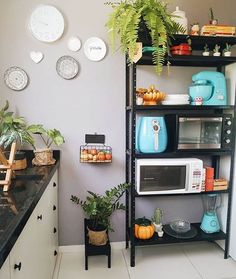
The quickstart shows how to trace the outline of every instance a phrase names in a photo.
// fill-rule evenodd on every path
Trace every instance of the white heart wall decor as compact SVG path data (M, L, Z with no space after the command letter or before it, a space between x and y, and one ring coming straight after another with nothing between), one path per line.
M44 56L43 53L38 51L39 52L35 51L31 51L30 53L30 57L34 62L38 64L40 62L41 62Z

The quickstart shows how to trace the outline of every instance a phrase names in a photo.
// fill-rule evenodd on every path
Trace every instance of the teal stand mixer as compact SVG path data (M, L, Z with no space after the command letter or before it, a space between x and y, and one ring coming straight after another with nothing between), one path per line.
M202 221L200 227L205 233L212 233L219 232L220 230L220 226L216 211L220 206L220 199L219 195L215 194L209 194L203 197L204 209L204 215L203 213Z

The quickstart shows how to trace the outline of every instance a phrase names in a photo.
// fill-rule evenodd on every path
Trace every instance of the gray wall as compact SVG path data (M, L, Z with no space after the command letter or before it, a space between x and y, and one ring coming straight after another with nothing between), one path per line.
M11 105L11 109L16 111L31 123L42 123L48 127L59 129L65 137L66 143L61 147L62 153L61 157L59 201L60 245L69 245L83 243L83 211L70 202L70 194L76 194L84 198L88 189L102 193L108 188L124 181L125 175L124 165L125 159L124 151L125 147L125 86L124 57L121 53L111 54L109 50L105 59L98 63L87 60L82 49L78 53L73 53L68 50L66 44L70 36L79 36L83 44L90 36L99 36L107 42L107 35L104 25L110 8L103 5L103 0L93 0L81 1L75 0L65 1L53 0L46 2L35 0L1 0L0 33L0 79L1 105L8 99ZM64 35L59 41L49 44L41 43L32 37L27 27L30 12L41 3L54 5L62 11L66 21L66 29ZM177 217L187 218L198 222L202 213L201 202L197 199L156 198L138 200L137 216L151 216L154 209L157 205L164 208L166 220ZM202 24L208 21L208 9L212 6L218 19L224 23L235 24L235 11L236 5L234 0L222 1L190 1L184 0L182 1L172 1L171 12L177 4L185 10L190 23L198 21ZM106 165L79 164L79 146L84 143L84 134L94 132L106 134L106 143L113 147L113 163ZM25 69L30 78L30 85L22 92L16 92L8 89L5 85L3 79L3 74L6 69L14 65L19 66ZM55 68L56 60L63 55L71 55L80 62L80 72L77 78L68 81L64 80L57 75ZM120 212L113 216L115 232L111 234L111 239L115 241L124 240L124 213ZM31 50L42 51L46 57L41 63L36 64L28 57ZM186 84L190 83L191 74L185 70L181 70L186 80L184 85L177 82L180 92L186 89ZM157 79L152 73L151 81L157 84L165 84L162 78ZM141 86L147 86L146 81L139 80ZM192 208L192 212L186 209L190 207Z

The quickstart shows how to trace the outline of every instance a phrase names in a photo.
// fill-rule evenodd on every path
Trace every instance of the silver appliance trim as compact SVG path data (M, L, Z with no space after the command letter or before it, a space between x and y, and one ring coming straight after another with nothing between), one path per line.
M223 121L222 117L203 117L199 118L193 117L189 118L191 117L180 117L179 120L179 122L184 123L182 122L195 121L201 121L216 122L221 122Z
M193 144L178 144L178 148L179 150L182 149L219 149L221 148L221 144L219 143L215 144L211 143L213 144L196 143L191 143Z

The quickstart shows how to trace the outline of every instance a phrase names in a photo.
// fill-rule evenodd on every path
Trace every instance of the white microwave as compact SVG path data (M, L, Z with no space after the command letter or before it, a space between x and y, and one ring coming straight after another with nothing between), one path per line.
M202 181L203 171L203 161L199 159L193 158L169 158L167 159L160 158L156 159L136 159L136 190L138 194L143 195L167 194L190 193L194 193L201 192Z

